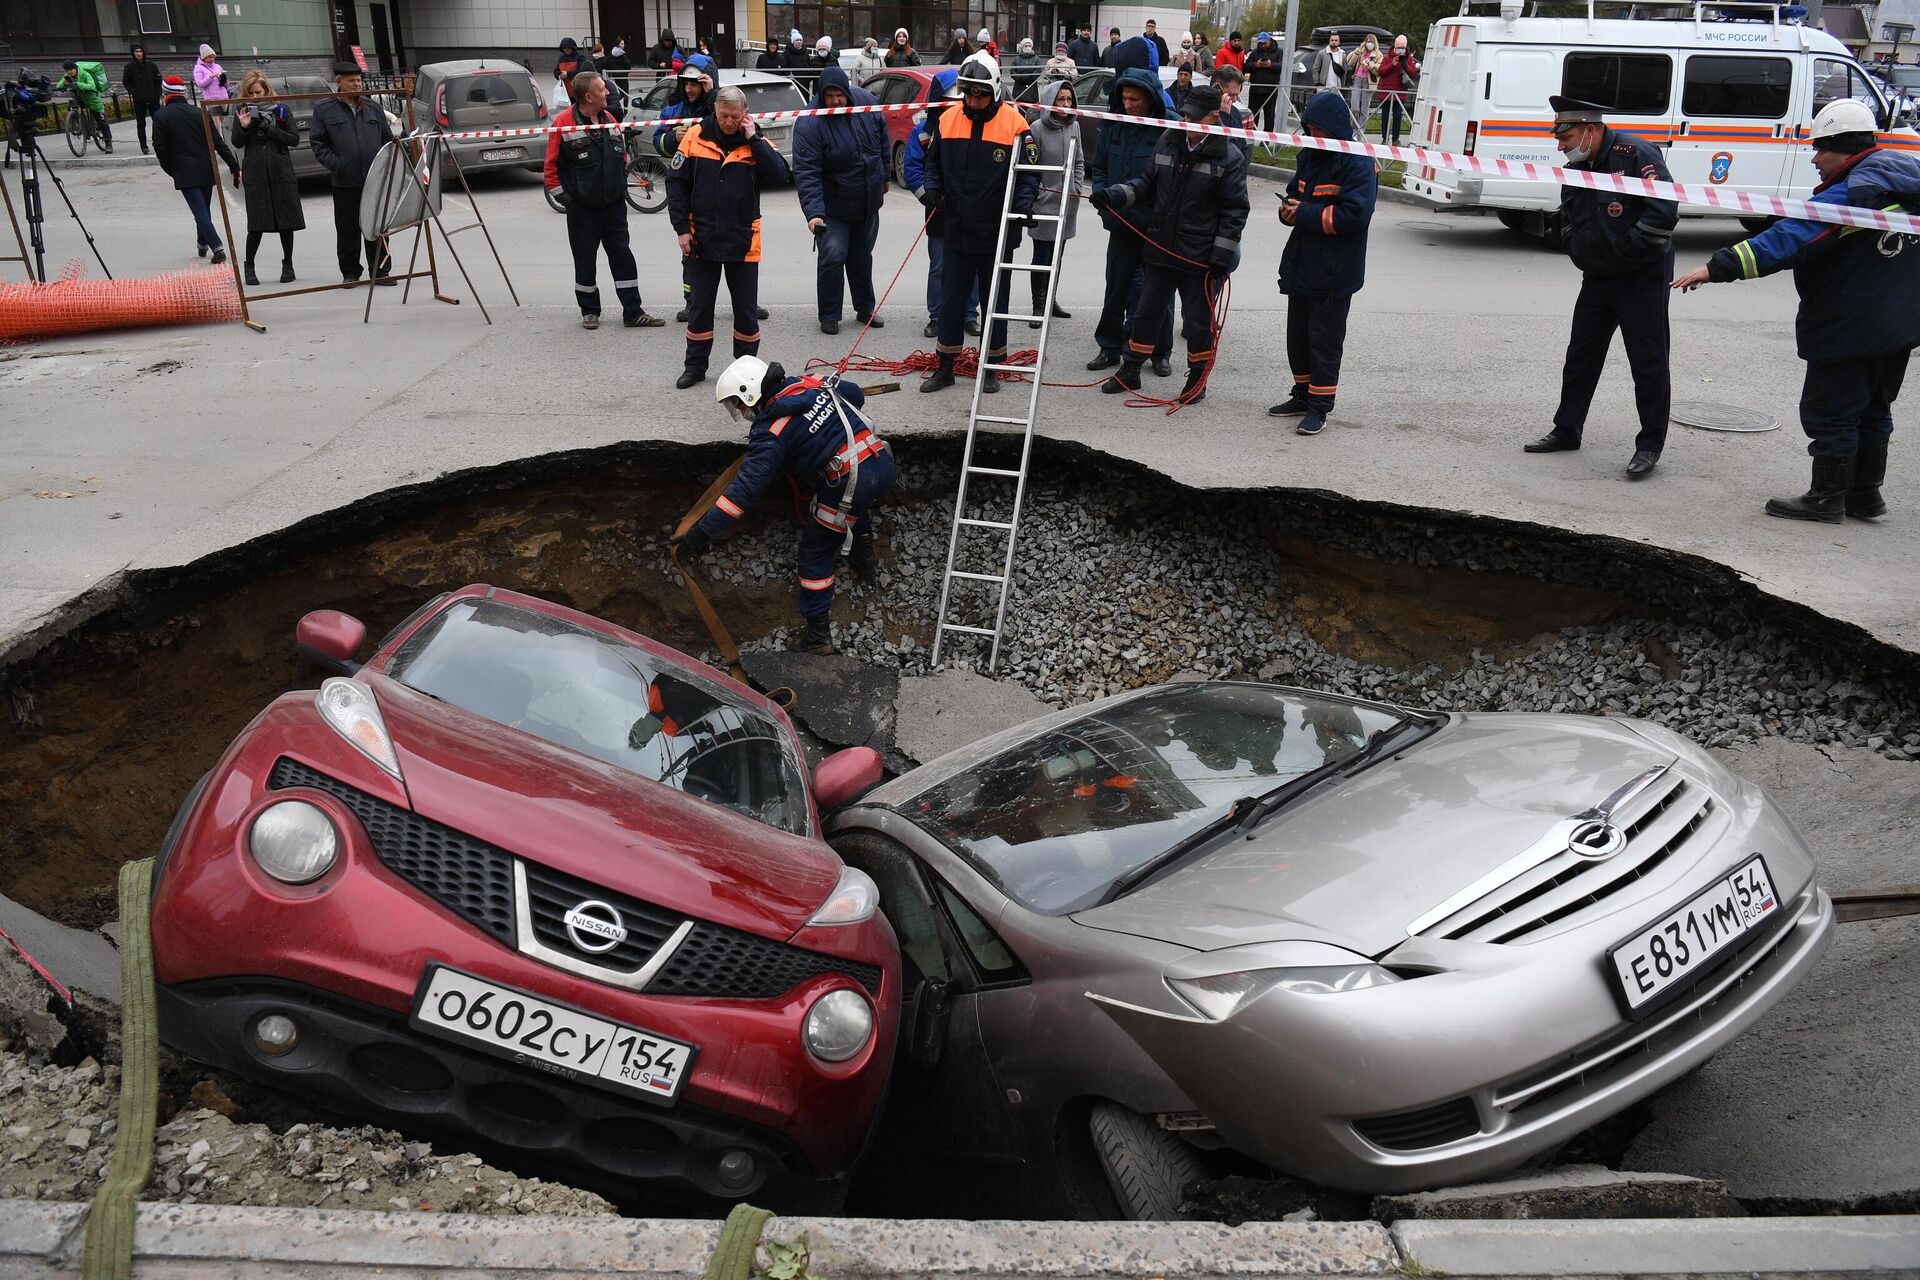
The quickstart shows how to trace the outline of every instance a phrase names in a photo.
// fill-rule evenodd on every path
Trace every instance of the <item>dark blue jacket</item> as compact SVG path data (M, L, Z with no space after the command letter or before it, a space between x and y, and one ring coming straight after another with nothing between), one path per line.
M1161 99L1169 115L1177 114L1177 109L1171 97L1161 85L1159 70L1163 64L1156 45L1142 36L1136 36L1123 41L1116 47L1110 65L1116 73L1109 90L1109 98L1114 110L1118 110L1118 85L1120 77L1130 70L1144 71L1153 94Z
M805 219L820 217L851 223L864 223L880 211L888 179L888 136L883 114L875 113L840 116L808 116L797 121L793 135L794 179ZM824 91L834 88L847 95L853 105L874 105L878 101L869 91L851 85L846 71L836 64L823 69L811 106L822 108Z
M364 187L368 175L381 148L394 139L384 111L372 98L362 98L357 109L349 107L343 99L334 97L317 102L312 112L309 144L314 157L328 170L333 188L351 189Z
M1663 268L1670 279L1673 259L1671 237L1678 220L1675 201L1571 186L1562 188L1560 209L1564 239L1572 262L1587 276L1614 277ZM1616 173L1666 182L1672 180L1658 148L1640 138L1606 128L1596 154L1567 168L1604 173Z
M903 171L907 187L917 200L922 198L925 188L925 159L927 147L931 140L933 126L939 112L949 108L943 104L946 91L952 87L957 77L957 69L948 68L938 71L931 77L924 100L929 105L915 115L903 155ZM941 239L944 235L944 218L936 211L927 224L926 234L929 239Z
M1090 181L1095 189L1119 185L1145 175L1164 131L1161 127L1105 121L1099 133L1090 167ZM1142 68L1132 68L1116 77L1109 95L1110 110L1121 111L1120 88L1128 83L1143 89L1149 98L1146 115L1168 119L1172 113L1163 107L1164 98L1156 77ZM1100 216L1109 231L1131 236L1115 215L1103 209Z
M1115 201L1150 238L1143 255L1149 264L1187 272L1213 271L1224 275L1237 261L1241 236L1250 212L1246 159L1225 137L1199 134L1199 146L1189 146L1189 134L1168 128L1162 135L1145 174L1110 189Z
M1356 294L1364 285L1368 229L1377 201L1377 175L1371 158L1315 148L1301 148L1295 174L1284 194L1301 202L1281 258L1279 272L1280 290L1289 296L1318 297ZM1303 124L1318 127L1330 138L1353 140L1353 121L1343 94L1323 90L1310 99L1302 114Z
M1759 235L1717 252L1707 264L1713 281L1750 279L1791 267L1800 301L1795 327L1798 353L1804 360L1829 362L1862 358L1915 348L1920 336L1920 236L1797 219L1784 219ZM1920 157L1876 147L1860 154L1833 179L1817 187L1811 202L1920 214Z
M996 248L1009 181L1012 185L1011 210L1018 213L1031 213L1039 196L1040 174L1031 170L1014 175L1013 164L1038 165L1038 150L1024 115L1010 102L998 99L983 113L974 113L961 102L932 120L922 173L922 187L941 210L944 240L949 250L970 256L991 256ZM1017 225L1008 229L1006 247L1008 252L1018 245L1020 233Z
M857 435L863 430L861 420L849 411L844 428L823 380L811 377L789 379L775 395L761 402L749 430L747 452L738 474L697 526L714 539L726 536L783 471L799 482L803 492L812 493L827 466L847 446L847 427ZM837 385L841 400L856 410L864 404L864 394L858 386L842 379Z
M705 55L696 53L685 59L683 67L691 66L703 70L711 83L696 109L685 100L683 87L677 83L657 118L661 122L682 120L691 117L702 117L711 112L713 91L718 87L718 71L712 60ZM663 123L654 131L653 141L656 151L663 156L671 157L677 149L677 127Z

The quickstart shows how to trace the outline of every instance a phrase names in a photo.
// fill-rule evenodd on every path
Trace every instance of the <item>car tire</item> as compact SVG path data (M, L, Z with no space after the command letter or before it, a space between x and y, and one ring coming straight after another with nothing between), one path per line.
M1187 1187L1204 1175L1196 1154L1185 1142L1134 1111L1110 1102L1099 1102L1091 1110L1089 1124L1095 1151L1123 1215L1128 1219L1146 1221L1178 1220Z
M1524 234L1526 230L1526 214L1519 210L1500 209L1496 211L1498 219L1503 226L1511 231Z
M1766 231L1774 225L1777 219L1770 216L1755 216L1739 218L1740 225L1748 232L1754 234L1759 234Z
M908 189L904 166L904 159L905 147L904 143L895 143L892 152L892 175L895 182L902 190Z

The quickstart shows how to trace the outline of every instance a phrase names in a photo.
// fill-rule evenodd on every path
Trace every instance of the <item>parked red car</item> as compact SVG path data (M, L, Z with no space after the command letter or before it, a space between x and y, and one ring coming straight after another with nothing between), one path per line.
M674 1198L828 1204L861 1153L886 1090L897 1029L900 977L897 946L869 877L844 865L821 838L819 816L879 781L880 759L868 749L837 753L808 775L792 725L777 705L681 654L594 618L527 596L473 585L430 601L356 664L366 627L337 611L310 613L297 628L302 650L341 674L272 702L236 739L181 807L156 864L152 933L164 1039L199 1060L416 1133L472 1138L585 1175L583 1181Z
M925 103L929 84L941 66L892 68L876 73L862 83L862 87L873 93L880 104ZM915 125L919 113L907 109L882 112L888 129L890 171L896 184L905 187L904 164L905 144Z

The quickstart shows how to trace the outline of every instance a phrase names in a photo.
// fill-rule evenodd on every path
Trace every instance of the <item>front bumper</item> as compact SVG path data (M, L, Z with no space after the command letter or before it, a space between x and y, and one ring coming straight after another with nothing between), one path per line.
M294 983L264 978L161 985L156 991L163 1039L200 1061L351 1113L370 1116L405 1131L453 1135L509 1151L520 1162L566 1170L619 1196L644 1183L649 1193L673 1199L741 1199L752 1194L775 1200L821 1187L798 1148L775 1132L687 1104L663 1108L464 1049L411 1029L404 1016ZM256 1047L250 1029L268 1013L292 1018L299 1031L298 1044L283 1057L267 1056Z

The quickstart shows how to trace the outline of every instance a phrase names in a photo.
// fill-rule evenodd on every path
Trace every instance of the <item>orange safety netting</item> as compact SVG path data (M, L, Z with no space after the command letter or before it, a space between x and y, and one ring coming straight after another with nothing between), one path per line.
M169 272L158 277L82 280L83 263L71 261L59 280L52 283L0 284L0 343L114 328L240 320L241 303L230 271L216 267Z

